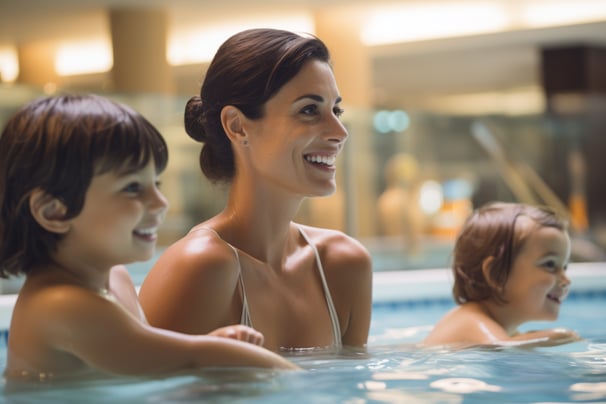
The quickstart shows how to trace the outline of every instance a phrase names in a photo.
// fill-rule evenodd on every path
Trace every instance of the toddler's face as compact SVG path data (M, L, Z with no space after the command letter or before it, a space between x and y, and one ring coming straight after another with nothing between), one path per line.
M505 297L508 302L507 307L511 308L513 316L519 317L520 322L543 320L553 321L557 319L561 304L567 295L570 281L566 275L566 270L570 255L570 239L567 233L555 228L538 226L528 218L522 217L518 224L524 226L531 226L528 235L520 253L514 261L509 278L505 286Z

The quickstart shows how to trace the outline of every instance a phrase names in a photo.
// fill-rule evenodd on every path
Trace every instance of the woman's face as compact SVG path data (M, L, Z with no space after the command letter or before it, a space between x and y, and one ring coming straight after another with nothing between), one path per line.
M246 168L240 172L253 176L255 180L260 180L270 188L277 188L302 196L320 196L332 194L336 190L335 173L335 161L348 135L346 130L339 117L342 111L339 105L341 100L332 70L327 63L313 59L302 67L300 72L267 101L264 107L264 117L258 120L246 122L249 143L245 152Z
M555 228L539 226L527 217L520 217L516 226L527 226L529 232L519 255L515 258L509 278L505 286L505 297L512 316L520 323L528 321L536 321L541 320L552 321L557 319L561 304L567 295L570 282L565 272L570 256L570 240L567 233Z

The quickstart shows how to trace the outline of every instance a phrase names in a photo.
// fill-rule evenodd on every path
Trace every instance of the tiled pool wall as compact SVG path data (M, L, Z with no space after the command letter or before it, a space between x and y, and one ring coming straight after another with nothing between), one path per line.
M453 281L450 269L441 268L433 269L375 272L373 278L373 305L379 306L396 304L400 305L404 304L410 306L432 304L452 304L451 290ZM573 263L569 265L568 274L572 282L569 298L581 297L602 296L606 295L606 261L596 263ZM0 339L3 339L9 326L13 308L17 295L12 293L0 295ZM135 268L133 278L136 284L140 284L142 277L138 276L138 268Z
M373 282L373 303L408 301L430 301L445 300L452 301L451 293L453 282L451 269L441 268L439 269L430 269L380 272L374 273ZM570 292L570 296L600 293L606 293L606 262L594 262L590 263L570 263L567 273L572 282Z

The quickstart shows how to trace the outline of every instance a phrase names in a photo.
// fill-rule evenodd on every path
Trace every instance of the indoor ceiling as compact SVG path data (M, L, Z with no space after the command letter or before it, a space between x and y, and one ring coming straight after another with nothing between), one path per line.
M606 20L567 26L524 30L442 39L435 39L371 47L374 99L375 105L424 107L423 103L443 97L490 92L511 92L540 86L540 49L544 47L582 44L606 46ZM91 34L96 30L104 30L98 18L106 9L116 7L162 7L170 12L173 25L180 24L181 15L190 21L198 14L204 19L223 18L266 10L295 11L315 11L329 7L335 9L360 8L374 6L379 3L368 0L313 0L290 2L279 0L264 0L260 1L236 0L210 1L196 0L0 0L0 46L24 42ZM389 3L412 3L412 0L386 2Z

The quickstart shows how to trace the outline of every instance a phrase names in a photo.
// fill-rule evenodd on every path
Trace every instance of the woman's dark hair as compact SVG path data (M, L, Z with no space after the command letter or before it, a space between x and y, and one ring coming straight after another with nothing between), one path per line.
M194 96L187 102L184 120L186 132L194 139L204 143L199 160L202 172L213 182L231 181L235 172L233 151L230 142L223 129L220 116L222 108L228 105L235 106L250 119L262 118L264 104L295 76L309 60L319 60L330 63L329 51L321 40L313 36L303 36L287 31L275 29L252 29L240 32L227 39L219 48L207 71L199 96Z
M35 268L48 264L61 236L46 230L37 223L30 211L29 199L33 190L40 189L49 195L60 200L66 207L65 219L76 217L83 208L85 196L93 176L113 171L125 174L144 168L152 158L158 173L165 169L168 159L168 150L163 137L151 123L133 109L97 95L61 95L36 100L24 106L11 117L0 136L0 277L27 274Z
M521 215L533 220L537 226L555 228L567 232L567 222L548 207L542 207L516 203L492 202L477 209L467 219L456 241L454 249L453 270L454 279L453 294L455 301L459 304L471 301L477 301L493 298L498 302L505 303L504 294L505 286L510 274L513 262L520 252L528 234L521 226L516 226L517 220ZM490 264L488 275L490 279L486 279L482 266L484 262L489 256L494 258Z

